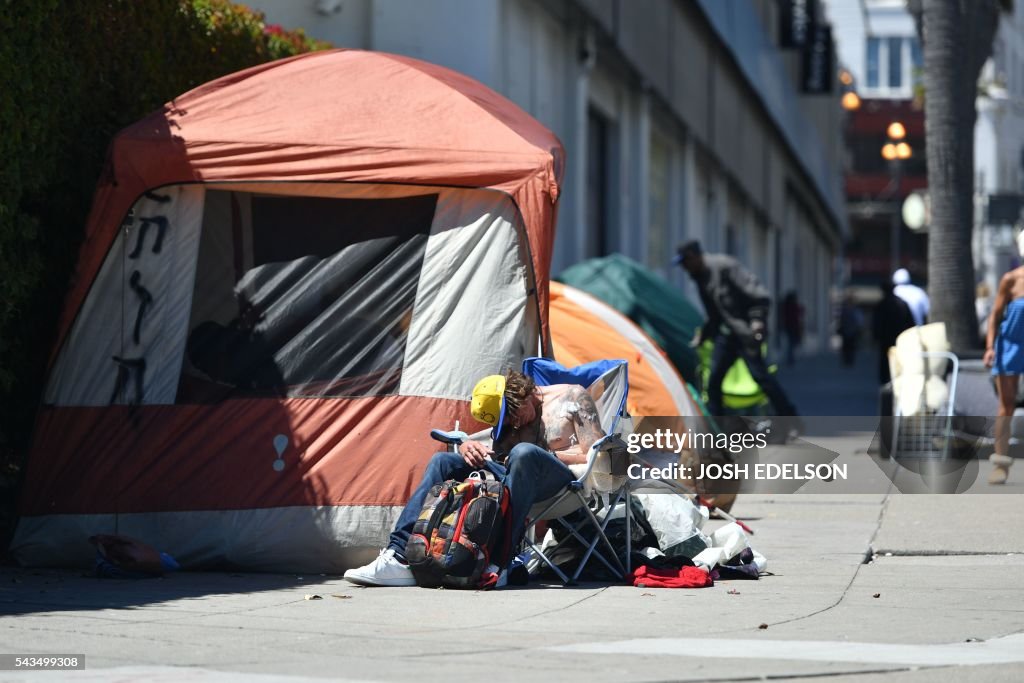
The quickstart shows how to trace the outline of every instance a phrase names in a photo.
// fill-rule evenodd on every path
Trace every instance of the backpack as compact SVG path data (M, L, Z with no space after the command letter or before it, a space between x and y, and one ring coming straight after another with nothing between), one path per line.
M482 473L475 473L463 482L449 480L434 486L428 496L407 544L405 555L417 584L422 587L441 587L463 589L493 588L498 578L495 573L486 571L489 565L507 556L511 517L509 492L502 482L484 479Z

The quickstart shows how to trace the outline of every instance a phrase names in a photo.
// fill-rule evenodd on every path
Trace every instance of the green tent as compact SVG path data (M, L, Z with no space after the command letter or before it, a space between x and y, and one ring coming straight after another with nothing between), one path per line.
M706 386L713 344L706 342L700 350L700 357L690 344L697 330L704 322L703 316L680 291L637 262L621 254L614 254L606 257L588 260L570 267L555 279L582 290L600 299L628 317L645 331L665 352L688 384L695 386ZM750 415L766 403L766 397L751 375L744 361L740 358L727 372L722 384L724 408Z
M640 264L621 254L613 254L606 257L584 261L565 270L555 279L582 290L598 298L625 315L643 329L667 354L669 359L688 383L697 384L697 356L690 343L696 331L704 321L702 315L679 290Z

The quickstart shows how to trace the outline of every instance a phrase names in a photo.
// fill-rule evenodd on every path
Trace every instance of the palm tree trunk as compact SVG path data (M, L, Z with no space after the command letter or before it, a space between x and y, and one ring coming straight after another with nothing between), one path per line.
M974 275L971 238L974 216L974 129L977 116L975 103L979 73L990 53L999 13L997 0L922 0L922 24L924 43L924 72L928 181L932 212L928 246L929 290L931 301L930 320L945 322L950 343L954 350L976 349L979 344L974 306Z

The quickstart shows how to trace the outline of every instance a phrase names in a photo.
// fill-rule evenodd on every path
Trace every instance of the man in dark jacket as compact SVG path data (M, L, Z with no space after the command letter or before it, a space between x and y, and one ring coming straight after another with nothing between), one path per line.
M712 415L722 415L722 382L726 373L738 358L742 357L752 376L771 401L777 414L787 416L797 415L795 408L765 363L761 349L767 333L766 320L770 306L770 296L767 289L733 257L721 254L704 254L698 241L690 241L680 246L675 261L683 267L695 282L708 318L694 343L697 347L706 340L713 340L714 344L708 387L708 408Z
M879 382L884 385L889 382L891 378L887 353L889 348L895 345L898 335L905 330L915 325L915 319L910 308L905 301L894 293L894 285L884 280L881 284L882 294L882 299L875 307L873 315L873 336L879 348L879 364L878 368Z

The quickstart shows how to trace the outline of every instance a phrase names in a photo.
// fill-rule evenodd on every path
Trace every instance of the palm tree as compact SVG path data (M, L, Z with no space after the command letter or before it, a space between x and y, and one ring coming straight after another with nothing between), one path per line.
M908 0L908 9L914 17L923 46L927 167L932 216L928 244L929 292L931 300L930 320L946 322L948 339L954 350L977 348L979 344L974 306L974 273L971 247L974 212L974 131L977 114L976 108L977 84L981 69L990 56L1001 10L1012 10L1012 0Z

